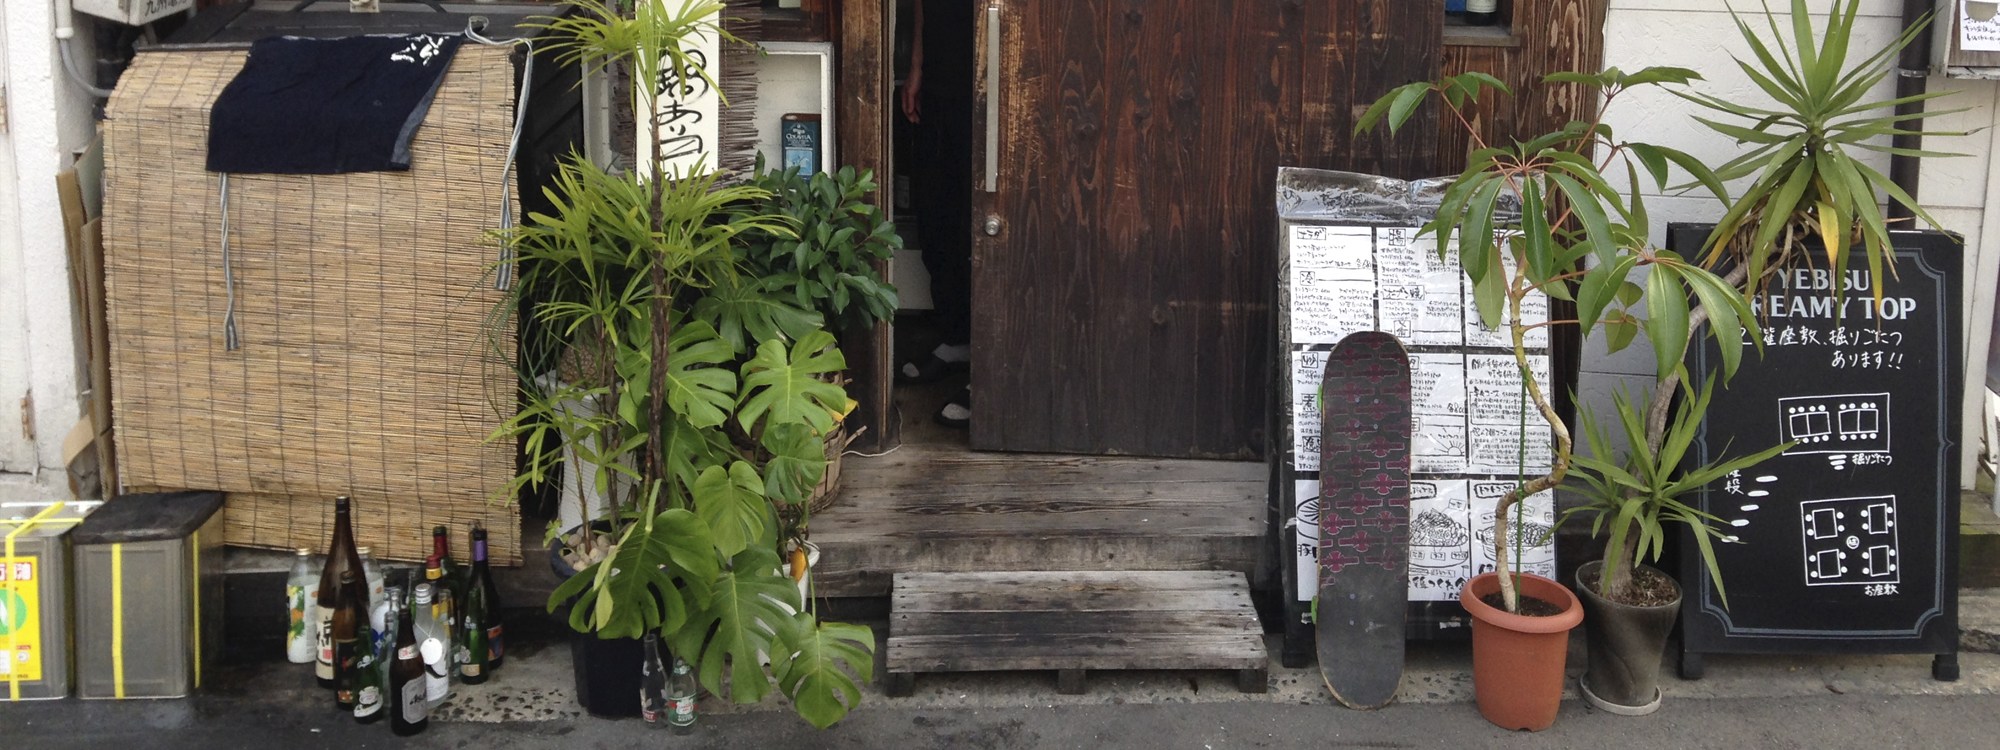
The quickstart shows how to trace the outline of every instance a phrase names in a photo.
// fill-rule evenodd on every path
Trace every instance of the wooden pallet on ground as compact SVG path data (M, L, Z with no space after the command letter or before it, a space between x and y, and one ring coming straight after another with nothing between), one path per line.
M1059 693L1080 694L1087 670L1235 670L1243 692L1265 692L1268 658L1247 580L1241 572L1199 571L1049 571L1045 572L907 573L894 575L887 657L887 690L892 695L909 695L917 673L975 671L1056 670Z

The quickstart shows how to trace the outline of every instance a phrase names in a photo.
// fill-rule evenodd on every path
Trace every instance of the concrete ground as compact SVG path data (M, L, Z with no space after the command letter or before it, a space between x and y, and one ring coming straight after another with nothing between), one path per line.
M816 732L776 700L750 707L705 702L698 731L683 739L635 720L603 720L582 715L570 696L568 651L558 626L523 620L507 666L488 685L458 688L425 735L407 741L391 736L385 725L359 726L334 711L329 694L314 687L308 670L264 657L277 651L262 644L215 671L207 690L192 699L113 702L65 701L0 705L0 748L360 748L393 746L471 748L755 747L832 748L1076 748L1387 747L1675 747L1992 747L2000 731L2000 655L1971 651L1961 655L1963 678L1951 684L1931 680L1928 656L1710 656L1707 677L1693 683L1666 676L1667 705L1659 714L1637 719L1598 713L1570 695L1553 730L1534 735L1506 732L1484 722L1470 703L1469 652L1464 644L1413 644L1399 703L1372 713L1333 706L1315 669L1286 670L1273 661L1269 693L1239 694L1231 674L1159 672L1093 673L1085 696L1057 696L1052 672L922 676L912 697L891 700L872 687L863 706L831 731ZM1967 590L1962 598L1966 648L1990 651L2000 640L2000 591ZM1573 646L1572 673L1582 664Z

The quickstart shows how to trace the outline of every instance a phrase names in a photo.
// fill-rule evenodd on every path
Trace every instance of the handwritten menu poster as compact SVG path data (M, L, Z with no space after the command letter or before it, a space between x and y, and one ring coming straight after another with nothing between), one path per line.
M1295 496L1295 556L1298 600L1307 602L1317 594L1320 387L1330 350L1346 335L1367 329L1394 333L1411 354L1413 428L1410 597L1412 602L1453 602L1466 579L1491 568L1492 502L1524 473L1538 473L1548 468L1551 437L1546 424L1523 397L1524 377L1512 353L1509 335L1481 326L1451 241L1441 251L1434 236L1419 236L1417 228L1288 224L1287 232L1286 384L1290 399L1287 460ZM1546 493L1524 502L1518 528L1525 529L1524 570L1553 574L1553 497ZM1529 331L1530 376L1546 390L1552 387L1546 326ZM1531 324L1548 320L1548 299L1538 295L1524 301L1522 319Z

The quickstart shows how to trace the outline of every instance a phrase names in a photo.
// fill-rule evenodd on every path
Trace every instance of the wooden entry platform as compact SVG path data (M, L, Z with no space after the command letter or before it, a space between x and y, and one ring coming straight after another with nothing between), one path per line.
M1055 572L917 573L895 575L887 653L887 691L892 695L911 695L915 673L1056 669L1060 693L1082 694L1086 669L1219 669L1236 671L1240 690L1260 693L1266 691L1268 659L1245 575L1235 572L1197 571L1059 571Z
M1011 571L1202 570L1253 573L1261 550L1267 490L1263 463L1053 455L975 453L961 446L912 445L878 458L848 457L843 468L841 496L834 507L810 519L811 538L823 552L816 570L817 595L832 597L885 596L895 574Z

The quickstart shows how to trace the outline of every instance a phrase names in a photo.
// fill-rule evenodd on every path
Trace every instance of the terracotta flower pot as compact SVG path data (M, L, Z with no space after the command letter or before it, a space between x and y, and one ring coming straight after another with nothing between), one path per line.
M1474 694L1481 714L1491 722L1506 729L1537 731L1550 727L1556 718L1564 682L1568 633L1583 620L1583 612L1575 595L1556 581L1527 573L1519 577L1519 592L1561 607L1561 613L1547 618L1517 615L1486 605L1480 597L1500 591L1500 581L1494 572L1473 577L1460 592L1460 601L1473 619Z

